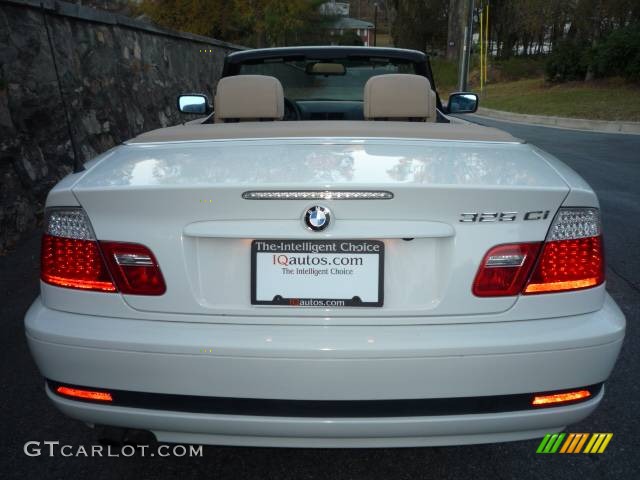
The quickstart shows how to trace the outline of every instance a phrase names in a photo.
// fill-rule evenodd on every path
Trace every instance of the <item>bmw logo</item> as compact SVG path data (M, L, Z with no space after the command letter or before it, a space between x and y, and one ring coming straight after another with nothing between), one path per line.
M306 210L304 216L304 220L305 224L310 230L317 231L322 231L329 225L331 217L331 212L328 208L320 206L313 206Z

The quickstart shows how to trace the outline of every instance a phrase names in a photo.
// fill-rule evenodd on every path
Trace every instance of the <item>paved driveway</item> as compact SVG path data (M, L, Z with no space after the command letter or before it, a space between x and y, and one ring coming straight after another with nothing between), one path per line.
M351 479L488 478L550 479L635 478L640 470L639 412L640 408L639 382L640 256L640 136L587 133L508 124L475 118L481 123L503 128L558 156L585 177L598 192L602 205L609 265L608 288L627 315L628 334L619 363L607 387L607 394L601 408L587 420L570 428L576 432L614 432L614 438L603 455L535 455L537 441L461 447L370 450L318 450L212 447L205 447L203 458L28 458L23 453L23 444L30 440L59 440L62 444L89 445L95 442L91 431L79 423L66 419L47 402L42 389L42 381L29 356L22 328L22 316L37 293L38 233L10 254L0 258L0 329L2 434L0 438L0 478L90 478L94 480L112 478L176 478L238 479L245 478L310 479L347 478Z

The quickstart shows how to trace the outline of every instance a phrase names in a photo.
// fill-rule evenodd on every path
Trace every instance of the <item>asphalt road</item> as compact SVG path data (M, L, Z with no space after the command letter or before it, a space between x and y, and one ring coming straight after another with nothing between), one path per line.
M2 433L0 437L0 478L91 478L95 480L106 478L173 478L177 476L219 479L233 478L324 479L342 478L357 479L478 478L506 479L577 478L636 478L640 469L639 393L640 243L638 224L640 216L640 136L589 133L510 124L473 118L480 123L500 127L556 155L575 169L595 188L601 199L609 266L608 288L626 314L628 323L627 336L620 360L608 384L604 402L594 415L570 429L575 432L613 432L614 436L605 453L600 455L535 455L538 440L488 445L439 448L331 450L205 447L203 458L129 458L27 457L23 452L24 443L31 440L57 440L64 444L88 446L96 442L92 431L78 422L67 419L50 405L44 395L42 381L30 357L23 333L22 316L38 292L38 236L37 232L13 252L0 258L0 333Z

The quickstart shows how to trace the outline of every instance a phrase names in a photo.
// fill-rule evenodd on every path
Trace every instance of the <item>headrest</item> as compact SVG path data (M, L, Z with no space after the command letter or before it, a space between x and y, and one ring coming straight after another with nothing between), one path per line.
M436 107L435 93L431 88L429 80L424 76L408 74L387 74L371 77L366 83L364 89L364 117L369 120L382 119L396 120L405 119L410 120L435 121Z
M259 75L238 75L223 78L219 81L214 101L215 117L216 121L221 122L232 120L260 120L264 119L279 120L283 118L284 112L284 101L283 88L279 80L274 77Z

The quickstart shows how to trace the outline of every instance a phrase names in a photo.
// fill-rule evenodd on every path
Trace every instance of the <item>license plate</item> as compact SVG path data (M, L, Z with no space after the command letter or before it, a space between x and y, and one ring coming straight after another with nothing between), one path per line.
M312 307L381 307L383 303L383 283L384 243L376 240L253 240L251 251L251 303L255 305L299 306Z

